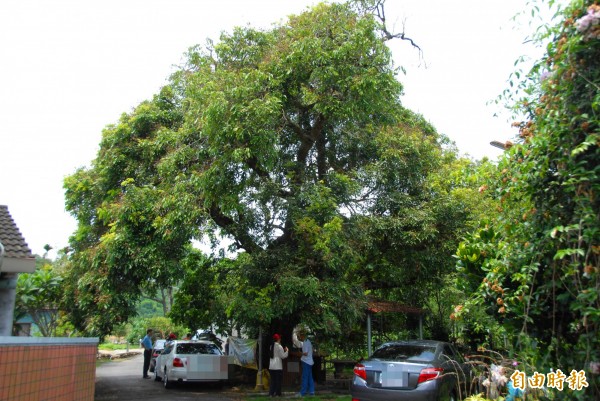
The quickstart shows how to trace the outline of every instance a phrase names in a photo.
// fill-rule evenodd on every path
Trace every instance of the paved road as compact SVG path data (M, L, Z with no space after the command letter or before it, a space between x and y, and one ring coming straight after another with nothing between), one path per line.
M152 379L142 379L143 355L137 355L131 358L119 359L103 363L97 368L96 373L95 396L94 401L188 401L192 400L217 401L240 400L244 399L243 394L237 394L227 387L220 389L210 385L185 383L168 390L164 388L161 382L156 382Z

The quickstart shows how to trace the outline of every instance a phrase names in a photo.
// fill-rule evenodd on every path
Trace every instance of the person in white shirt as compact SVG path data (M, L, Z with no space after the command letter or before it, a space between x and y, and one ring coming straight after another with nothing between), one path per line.
M288 358L288 348L281 345L281 336L277 333L273 335L273 342L270 347L270 355L269 370L271 379L270 383L269 394L272 397L282 395L283 367L282 360Z
M306 335L306 330L302 329L296 334L294 331L292 340L295 346L302 349L302 355L301 359L302 367L302 375L300 396L304 396L308 394L312 396L315 394L313 377L312 372L312 368L314 364L312 344Z

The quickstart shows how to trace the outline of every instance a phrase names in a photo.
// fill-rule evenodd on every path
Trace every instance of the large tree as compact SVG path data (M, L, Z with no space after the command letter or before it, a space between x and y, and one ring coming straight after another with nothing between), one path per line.
M118 307L124 317L131 311L126 308L142 286L168 284L174 276L183 281L172 315L191 324L205 324L219 314L241 326L289 330L300 321L324 336L349 329L363 316L368 296L383 296L422 307L430 290L449 271L457 237L470 217L450 186L435 180L454 159L453 150L422 117L404 108L399 100L402 92L386 41L391 36L370 13L357 13L347 4L320 5L266 32L246 27L221 36L219 42L191 48L186 62L161 94L122 119L120 126L108 128L93 168L82 170L66 180L68 208L77 214L81 225L75 239L74 265L81 271L91 264L85 281L78 279L73 289L91 291L99 298L111 291L105 308ZM211 238L214 244L228 242L230 251L207 259L191 249L190 241ZM87 302L82 309L87 319L97 307Z

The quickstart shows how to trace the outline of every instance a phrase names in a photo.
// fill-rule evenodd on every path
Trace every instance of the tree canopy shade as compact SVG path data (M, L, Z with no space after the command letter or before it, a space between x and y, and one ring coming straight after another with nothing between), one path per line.
M140 290L181 283L172 315L200 327L218 315L243 326L290 327L301 321L322 334L335 334L352 326L364 314L368 293L395 294L407 303L422 307L430 288L452 267L449 258L470 215L453 192L453 183L431 179L447 172L455 157L452 149L422 117L402 107L400 100L402 89L379 23L369 14L356 14L348 4L319 5L266 32L245 27L221 36L219 42L191 48L184 64L158 96L123 116L119 124L106 128L98 157L91 168L80 170L65 180L67 207L80 222L73 239L71 294L80 326L105 333L114 320L97 313L104 308L126 319ZM211 238L214 246L223 238L231 244L229 253L206 258L190 248L191 241ZM188 310L192 303L197 313Z

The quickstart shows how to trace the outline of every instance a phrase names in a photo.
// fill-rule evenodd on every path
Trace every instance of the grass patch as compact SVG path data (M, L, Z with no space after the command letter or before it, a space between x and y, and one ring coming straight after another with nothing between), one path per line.
M122 343L112 343L108 342L110 343L103 343L98 345L98 349L101 350L126 350L127 348L127 344ZM129 349L138 348L129 344Z

